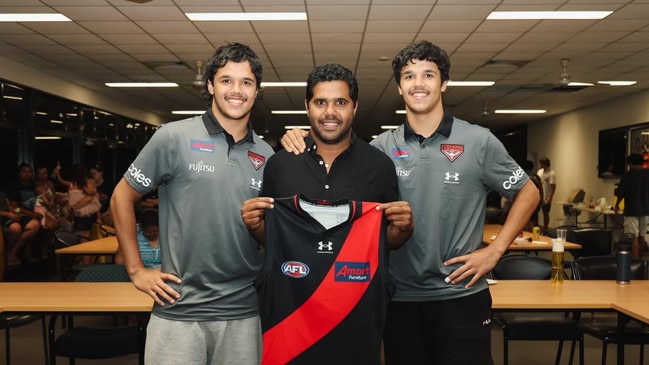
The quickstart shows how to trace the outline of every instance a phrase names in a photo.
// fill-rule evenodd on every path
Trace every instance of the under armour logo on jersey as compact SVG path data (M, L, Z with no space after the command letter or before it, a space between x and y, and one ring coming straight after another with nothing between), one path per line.
M261 190L262 184L262 180L256 180L255 178L251 178L251 183L250 187L256 190Z
M318 253L325 253L329 254L332 253L333 249L333 242L329 241L325 242L323 241L319 241L318 244L318 250L317 248Z
M464 150L464 146L463 145L451 144L441 144L440 147L440 151L447 157L449 161L453 162L462 154Z
M445 183L459 183L459 173L454 173L446 172L445 175Z

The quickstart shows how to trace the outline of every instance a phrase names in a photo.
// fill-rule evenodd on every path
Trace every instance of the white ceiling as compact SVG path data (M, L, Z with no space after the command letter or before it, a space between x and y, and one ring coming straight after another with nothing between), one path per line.
M494 80L494 87L450 87L444 97L445 104L456 116L497 130L539 119L539 115L525 116L483 115L485 102L488 109L548 109L543 118L649 89L649 0L284 0L153 0L148 2L120 0L1 0L0 12L60 12L74 21L65 23L0 23L0 56L51 74L158 114L165 120L179 119L169 113L173 109L204 109L200 94L190 85L196 75L195 60L206 60L215 48L229 40L249 44L262 57L265 81L305 81L310 70L316 65L332 62L340 63L354 71L359 81L360 97L355 129L364 138L380 132L379 125L401 123L404 117L393 113L403 107L391 72L391 60L397 52L410 42L425 39L437 44L448 52L452 59L451 80ZM304 88L266 88L254 111L255 129L261 133L282 134L284 124L306 124L306 116L270 115L271 109L303 109ZM493 10L610 10L615 12L603 20L485 20ZM184 12L241 12L307 12L308 21L202 22L190 22ZM573 92L551 92L562 71L559 60L570 57L568 69L573 81L636 80L637 84L630 87L596 86ZM113 89L105 87L104 82L169 81L180 83L183 87L174 89ZM176 64L172 67L153 67L154 64Z

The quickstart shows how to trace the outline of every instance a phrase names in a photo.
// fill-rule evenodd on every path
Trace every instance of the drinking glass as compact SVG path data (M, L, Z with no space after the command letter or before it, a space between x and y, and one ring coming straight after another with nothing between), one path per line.
M552 240L552 264L551 281L554 283L559 283L563 282L564 272L563 266L564 250L565 234L563 240L557 238Z

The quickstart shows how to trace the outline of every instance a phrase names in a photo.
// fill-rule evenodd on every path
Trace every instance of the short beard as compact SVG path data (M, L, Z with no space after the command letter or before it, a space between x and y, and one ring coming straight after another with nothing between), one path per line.
M321 134L319 129L317 128L313 128L312 126L311 130L314 134L322 143L330 145L334 145L339 143L343 141L349 137L351 133L351 125L350 123L350 127L345 130L342 130L340 134L336 137L332 139L330 138L326 138Z

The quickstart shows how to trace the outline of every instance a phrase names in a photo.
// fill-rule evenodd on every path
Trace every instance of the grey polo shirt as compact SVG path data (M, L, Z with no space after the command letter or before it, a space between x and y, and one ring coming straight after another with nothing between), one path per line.
M520 166L511 158L502 144L489 130L445 114L437 131L428 138L419 137L406 125L379 135L371 144L390 156L395 164L399 182L400 197L411 205L415 228L413 234L403 247L390 252L390 271L396 285L395 301L437 301L470 295L487 288L487 281L483 279L467 290L464 286L468 281L454 285L445 283L443 279L457 267L444 267L443 262L447 259L469 253L480 247L482 241L487 191L494 190L510 198L523 187L529 178Z
M124 175L125 179L134 189L143 194L158 185L160 230L159 244L161 251L162 271L181 277L182 285L167 282L182 295L175 304L154 307L153 313L167 319L192 321L241 319L258 315L257 297L253 285L253 280L260 269L261 263L256 242L252 239L241 218L240 211L243 201L258 196L262 186L263 171L267 160L273 153L272 148L254 133L250 125L248 135L236 144L217 122L209 109L204 115L165 124L151 138Z

